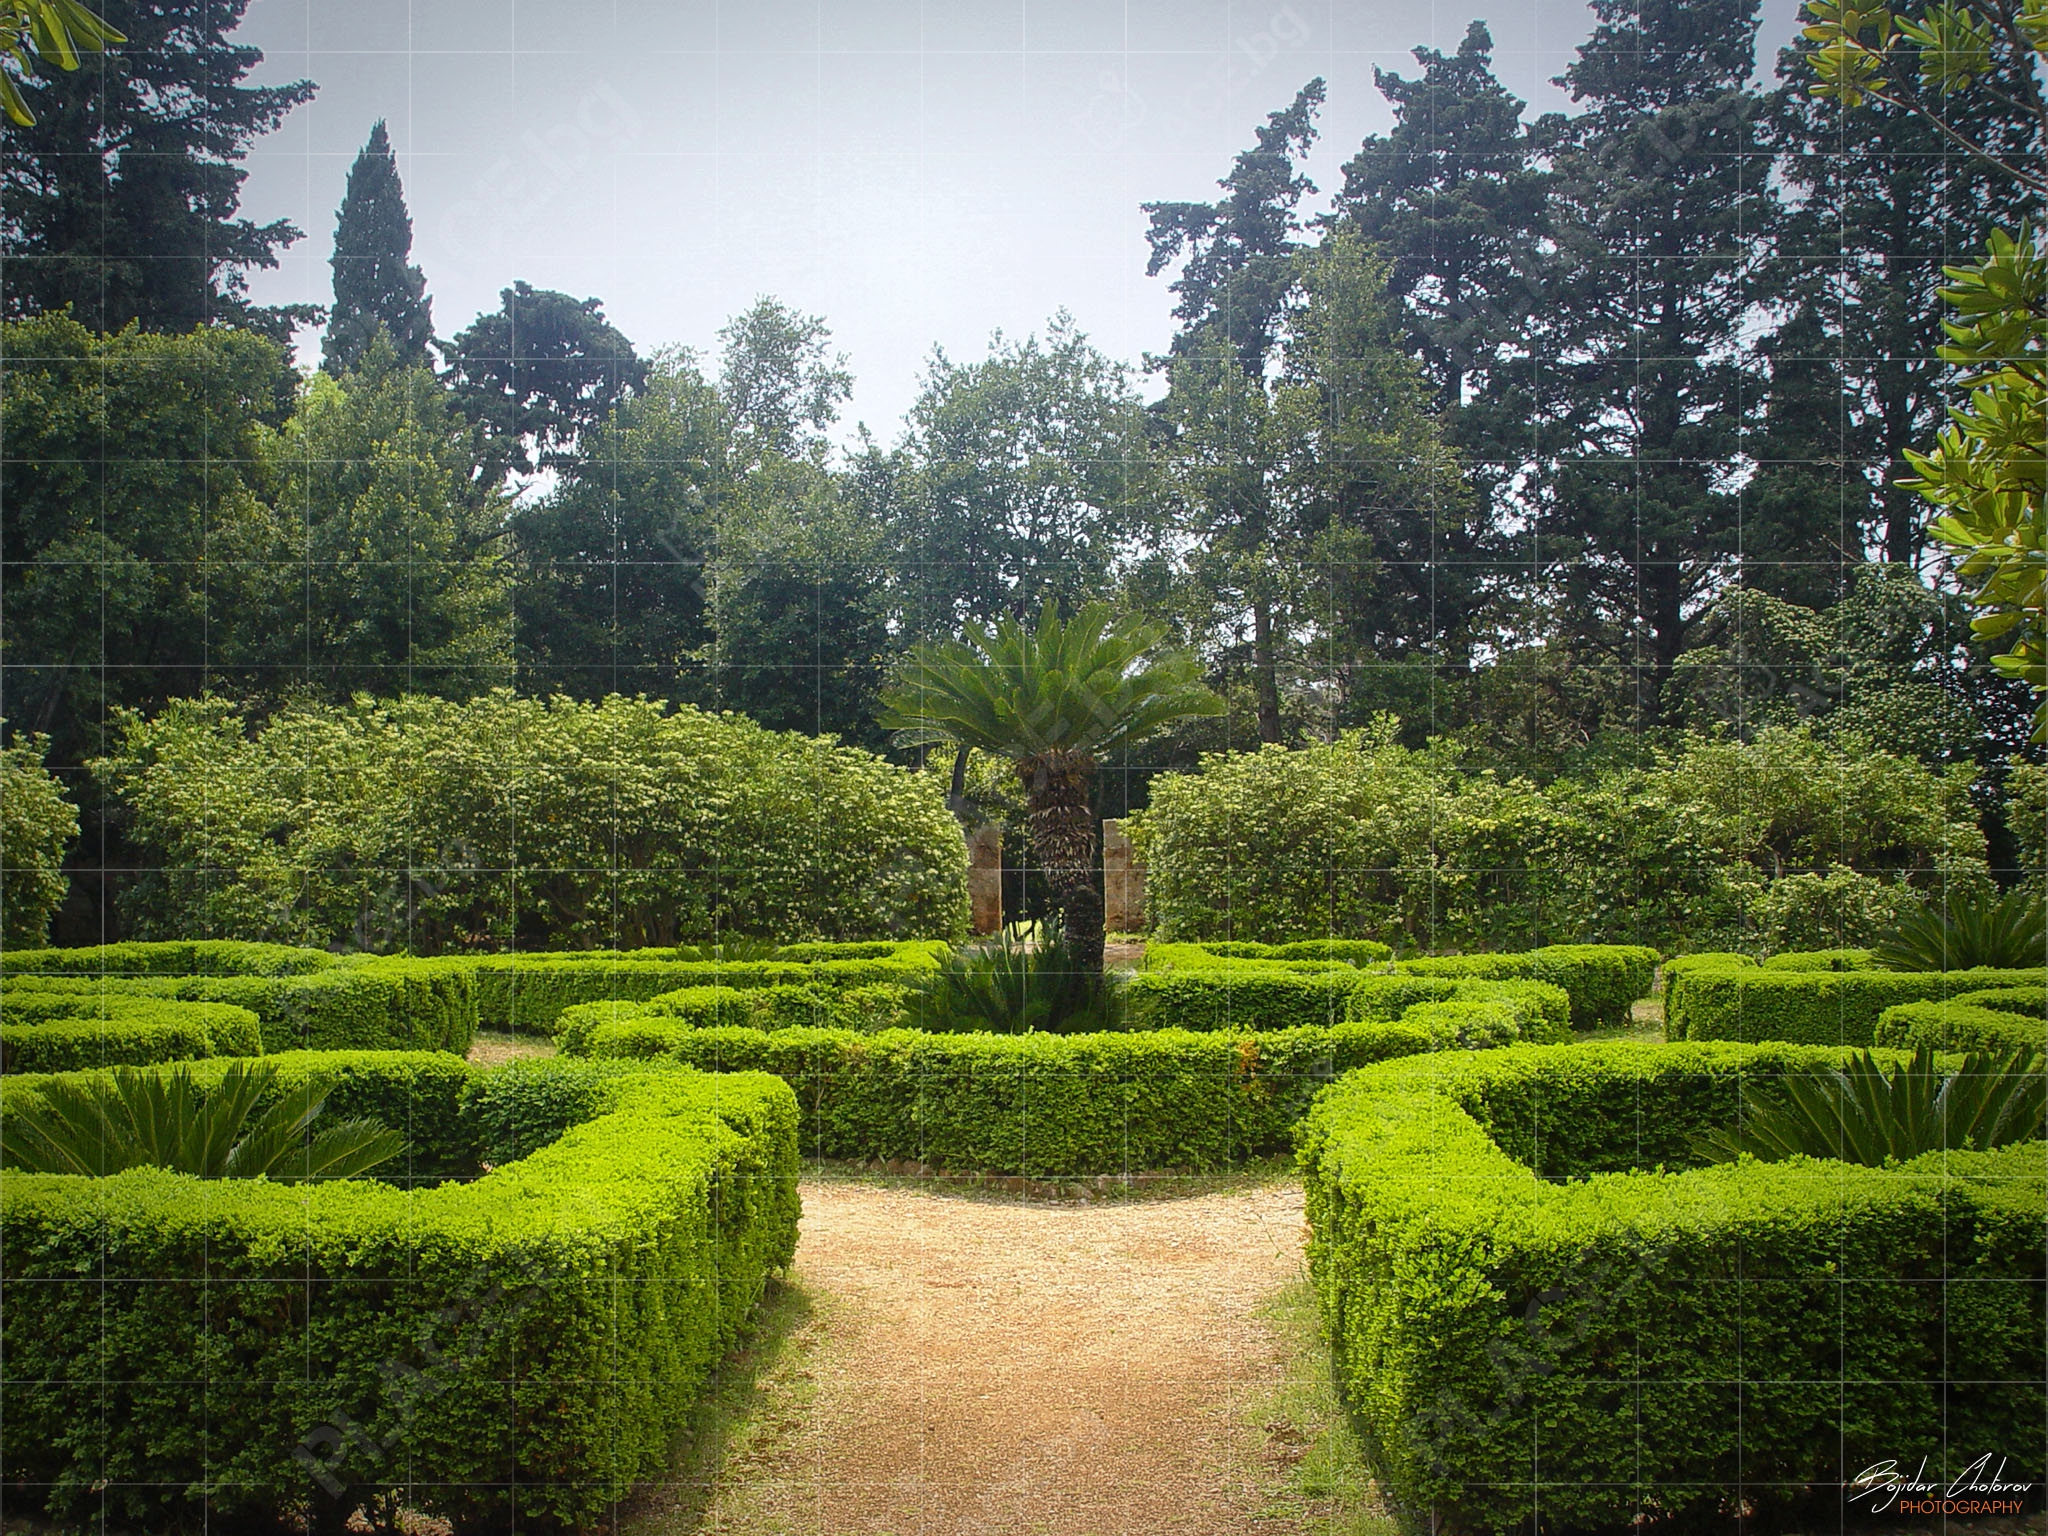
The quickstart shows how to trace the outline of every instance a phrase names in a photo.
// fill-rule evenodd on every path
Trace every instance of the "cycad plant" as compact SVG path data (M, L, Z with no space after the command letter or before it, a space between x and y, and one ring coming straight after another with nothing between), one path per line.
M937 971L921 983L911 1004L911 1016L922 1029L1023 1033L1043 1031L1073 1032L1111 1027L1111 995L1102 977L1079 969L1057 921L1036 926L1036 937L1022 925L1013 925L991 939L950 953Z
M2043 1136L2043 1114L2048 1111L2048 1081L2037 1053L2025 1047L2006 1055L1972 1054L1958 1071L1941 1071L1930 1048L1921 1047L1911 1060L1887 1071L1868 1050L1856 1054L1842 1069L1787 1075L1778 1093L1759 1086L1743 1088L1744 1114L1738 1127L1713 1131L1696 1141L1697 1150L1710 1161L1732 1161L1745 1152L1767 1162L1798 1155L1876 1166L1939 1150L1982 1150Z
M371 1119L332 1121L309 1136L309 1127L322 1111L332 1087L309 1080L288 1085L259 1117L255 1108L275 1088L278 1072L268 1064L239 1062L229 1066L212 1092L201 1095L189 1067L159 1073L120 1068L102 1077L54 1081L0 1113L0 1165L19 1171L104 1176L137 1166L157 1166L206 1178L269 1178L282 1183L347 1178L376 1167L404 1149L404 1137Z
M1187 717L1220 713L1224 704L1201 681L1192 657L1154 654L1166 632L1157 625L1135 618L1113 619L1107 604L1088 603L1064 621L1049 602L1033 627L1006 617L989 630L970 626L960 641L915 646L883 698L883 721L900 745L950 744L1008 758L1025 789L1032 846L1057 904L1075 967L1098 978L1102 970L1103 908L1096 880L1092 782L1104 755Z
M1919 972L1957 970L1984 967L2012 969L2048 966L2048 914L2039 895L2016 889L2001 896L1985 892L1951 894L1943 906L1922 908L1905 918L1874 947L1874 959L1887 969Z

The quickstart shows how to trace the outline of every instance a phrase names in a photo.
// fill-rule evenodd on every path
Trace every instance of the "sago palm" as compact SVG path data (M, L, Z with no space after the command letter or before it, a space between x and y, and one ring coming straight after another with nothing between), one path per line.
M1958 1071L1939 1068L1933 1052L1922 1046L1911 1059L1887 1071L1869 1051L1860 1052L1839 1069L1786 1075L1775 1092L1760 1086L1743 1088L1744 1116L1737 1128L1714 1130L1696 1141L1696 1150L1712 1161L1732 1161L1745 1152L1767 1162L1799 1155L1877 1166L1939 1150L1984 1150L2041 1137L2048 1104L2048 1078L2031 1048L2000 1055L1971 1054Z
M154 1073L121 1067L108 1076L50 1082L25 1103L9 1104L0 1118L0 1163L16 1171L104 1176L139 1166L157 1166L206 1178L266 1178L286 1182L353 1177L387 1160L405 1148L404 1137L374 1121L355 1119L331 1122L308 1137L308 1129L323 1109L331 1087L309 1080L286 1086L273 1105L258 1117L254 1111L278 1081L276 1068L259 1062L232 1064L211 1092L201 1096L189 1067Z
M1102 970L1103 908L1096 882L1092 782L1101 759L1112 750L1187 717L1220 713L1224 704L1202 682L1192 657L1155 654L1165 630L1138 618L1113 619L1108 605L1092 602L1064 621L1049 603L1033 626L1005 617L990 630L970 626L960 640L914 648L883 698L883 721L900 745L953 744L1012 760L1026 793L1032 845L1060 910L1076 967L1093 976Z

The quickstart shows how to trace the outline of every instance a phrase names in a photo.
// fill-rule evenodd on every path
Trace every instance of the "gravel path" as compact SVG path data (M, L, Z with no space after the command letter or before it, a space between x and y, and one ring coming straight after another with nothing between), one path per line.
M810 1536L940 1536L1038 1532L1068 1536L1276 1532L1294 1529L1265 1499L1277 1471L1253 1416L1284 1368L1283 1347L1258 1315L1261 1305L1302 1272L1302 1194L1291 1184L1097 1205L1008 1202L854 1183L808 1182L794 1282L815 1304L796 1377L801 1386L720 1477L692 1526L705 1531L785 1531Z

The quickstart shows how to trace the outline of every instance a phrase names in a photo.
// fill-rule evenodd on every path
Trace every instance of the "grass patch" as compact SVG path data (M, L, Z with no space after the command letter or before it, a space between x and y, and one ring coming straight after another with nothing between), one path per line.
M1243 1422L1264 1440L1260 1449L1267 1503L1261 1518L1293 1520L1328 1536L1394 1536L1400 1528L1383 1503L1367 1467L1356 1428L1341 1404L1332 1372L1330 1349L1312 1286L1303 1278L1290 1283L1261 1307L1261 1315L1283 1348L1284 1370L1274 1390L1246 1406Z
M558 1053L552 1041L529 1034L515 1034L509 1031L478 1029L466 1058L471 1065L495 1068L516 1060L553 1057Z

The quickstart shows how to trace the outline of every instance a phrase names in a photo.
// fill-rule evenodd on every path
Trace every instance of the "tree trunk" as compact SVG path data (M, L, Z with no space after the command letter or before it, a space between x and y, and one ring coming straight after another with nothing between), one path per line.
M1262 743L1276 743L1281 740L1282 732L1277 676L1277 660L1272 630L1271 607L1261 598L1253 601L1253 681L1258 727Z
M1095 865L1096 842L1090 790L1096 763L1087 753L1054 751L1021 760L1017 768L1029 799L1029 823L1034 849L1059 909L1066 940L1080 970L1099 978L1103 968L1103 905Z

